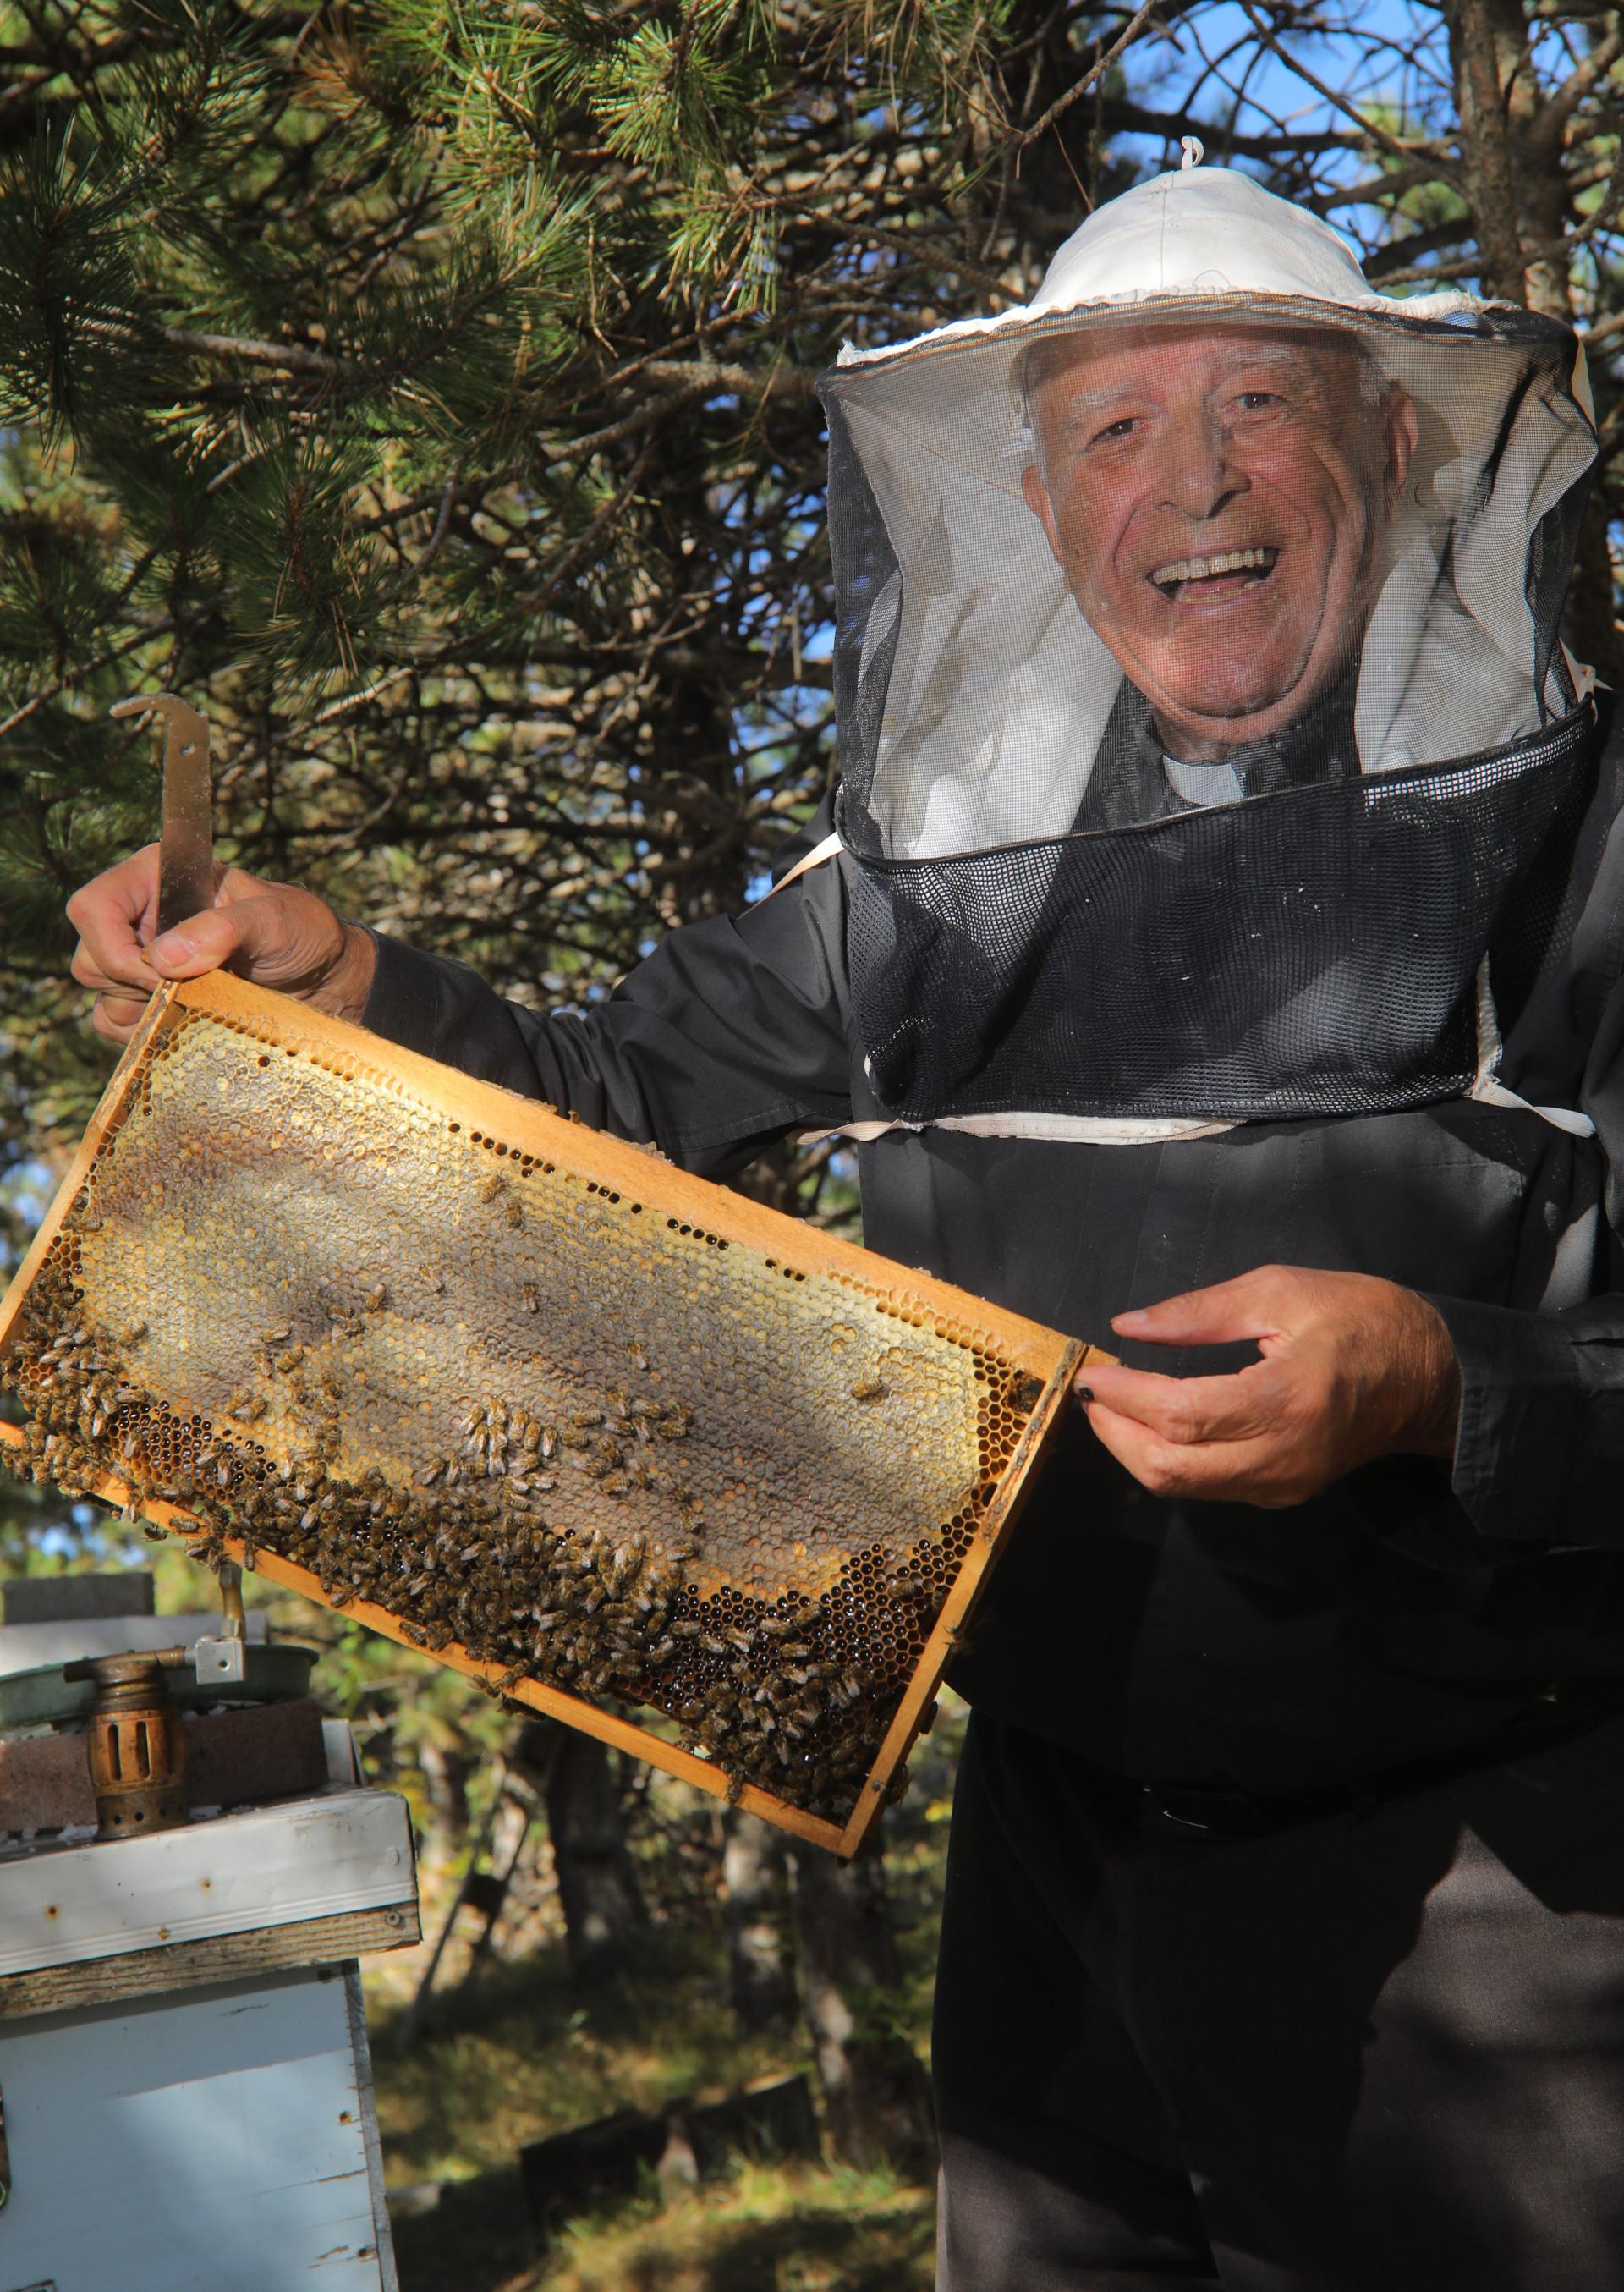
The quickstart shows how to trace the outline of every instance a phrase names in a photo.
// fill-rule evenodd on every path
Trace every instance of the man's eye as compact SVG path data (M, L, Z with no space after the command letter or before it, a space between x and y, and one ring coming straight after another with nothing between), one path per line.
M1089 438L1089 444L1093 446L1106 442L1117 441L1130 436L1139 425L1139 417L1124 416L1107 424Z
M1241 391L1234 402L1240 411L1250 413L1264 411L1277 408L1284 405L1284 399L1277 393L1260 389Z

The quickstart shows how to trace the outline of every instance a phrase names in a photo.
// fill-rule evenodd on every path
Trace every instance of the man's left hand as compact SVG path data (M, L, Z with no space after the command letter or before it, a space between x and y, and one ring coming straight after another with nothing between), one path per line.
M1232 1375L1181 1378L1119 1367L1089 1367L1077 1381L1091 1426L1105 1446L1152 1493L1280 1507L1298 1504L1356 1466L1389 1453L1451 1456L1459 1407L1460 1376L1447 1329L1436 1310L1417 1294L1384 1279L1270 1265L1224 1283L1119 1315L1111 1326L1125 1340L1171 1345L1210 1345L1255 1340L1262 1360Z

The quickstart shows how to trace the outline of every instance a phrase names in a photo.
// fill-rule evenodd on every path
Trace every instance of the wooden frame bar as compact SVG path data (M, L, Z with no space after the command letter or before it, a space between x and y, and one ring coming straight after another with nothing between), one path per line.
M157 991L122 1056L92 1117L68 1171L0 1303L0 1355L4 1352L26 1295L55 1240L70 1207L109 1134L121 1119L153 1037L163 1024L179 991L173 984Z
M754 1785L738 1783L706 1759L567 1691L526 1678L502 1691L511 1700L561 1721L844 1857L855 1853L870 1834L932 1701L990 1566L1007 1538L1080 1366L1111 1356L678 1169L657 1157L287 998L221 973L159 989L113 1075L52 1204L0 1305L0 1356L4 1353L25 1296L106 1141L119 1125L155 1038L191 1012L317 1055L339 1059L431 1110L550 1162L802 1271L831 1272L872 1300L920 1309L974 1334L1043 1388L954 1579L850 1815L844 1824L806 1812ZM198 1524L175 1505L138 1499L110 1473L86 1489L99 1500L184 1534ZM251 1564L267 1579L332 1608L312 1571L258 1546ZM494 1686L507 1672L455 1643L422 1651L464 1675ZM363 1599L349 1599L342 1611L403 1645L414 1646L405 1620ZM21 1432L0 1422L0 1443L20 1449ZM243 1541L227 1537L225 1550L244 1559Z

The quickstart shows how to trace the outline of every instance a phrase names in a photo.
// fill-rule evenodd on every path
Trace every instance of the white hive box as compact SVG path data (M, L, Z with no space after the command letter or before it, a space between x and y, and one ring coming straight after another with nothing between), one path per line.
M291 2292L318 2285L340 2292L395 2292L357 1973L353 1962L26 2019L0 2032L0 2078L7 2119L12 2193L0 2218L0 2288L18 2292Z
M253 1806L164 1831L100 1842L72 1833L0 1847L0 2076L5 2200L0 2210L0 2292L396 2292L356 1954L414 1941L419 1933L413 1844L406 1804L397 1795L359 1788L349 1727L326 1723L331 1788L316 1796ZM0 1670L52 1659L62 1631L141 1645L155 1619L14 1626L0 1633ZM172 1642L194 1619L156 1619Z

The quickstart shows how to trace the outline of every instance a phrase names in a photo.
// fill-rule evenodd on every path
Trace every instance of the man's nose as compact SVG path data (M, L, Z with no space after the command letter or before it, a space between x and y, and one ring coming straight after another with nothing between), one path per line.
M1231 443L1220 424L1197 412L1185 420L1168 424L1161 440L1161 458L1156 474L1158 499L1162 506L1175 509L1194 521L1206 521L1218 515L1228 503L1249 488L1244 472L1232 457Z

